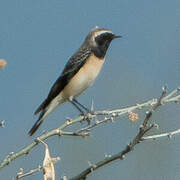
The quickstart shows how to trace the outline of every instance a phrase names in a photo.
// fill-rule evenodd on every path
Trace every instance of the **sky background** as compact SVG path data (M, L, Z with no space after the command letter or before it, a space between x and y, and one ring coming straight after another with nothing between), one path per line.
M136 104L157 97L161 94L161 87L166 84L170 92L180 85L180 0L168 1L164 0L148 1L140 0L136 1L124 0L93 0L89 1L77 0L62 1L58 0L25 0L0 0L0 58L4 58L8 63L5 69L0 71L1 92L0 99L0 120L5 120L6 128L0 128L0 156L1 160L11 152L16 152L27 145L44 130L50 130L57 127L65 121L66 117L75 117L79 114L68 102L55 110L44 122L41 127L33 137L28 137L27 133L37 119L33 114L36 109L48 94L50 88L62 71L67 60L79 47L90 30L96 26L111 29L115 34L124 36L123 38L113 41L108 51L105 64L99 76L92 87L79 97L80 102L89 107L93 98L95 105L95 110L114 109ZM60 156L62 160L55 165L57 179L64 175L71 177L77 174L89 166L88 161L94 163L104 158L105 154L111 155L123 150L137 132L144 117L145 109L137 122L132 125L126 116L119 119L114 123L107 124L93 130L91 136L85 139L76 137L52 137L46 141L49 145L52 156ZM88 176L88 180L121 179L132 180L180 180L180 135L170 140L166 138L160 140L144 142L136 146L133 152L129 153L123 161L117 161L100 169ZM26 171L37 167L42 162L44 155L44 147L40 145L35 147L28 156L22 156L0 171L0 175L3 180L10 180L14 177L21 167ZM180 105L168 104L159 109L153 116L152 121L159 124L159 130L153 130L154 133L169 131L180 127ZM44 179L41 172L33 176L24 178L30 180Z

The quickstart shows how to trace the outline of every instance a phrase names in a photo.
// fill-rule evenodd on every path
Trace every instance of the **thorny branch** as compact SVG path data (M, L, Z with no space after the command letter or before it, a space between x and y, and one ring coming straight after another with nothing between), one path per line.
M103 160L98 162L98 163L92 165L86 169L76 176L72 178L68 179L71 180L86 180L88 175L99 168L113 161L118 160L123 160L126 154L132 151L135 145L139 143L143 140L143 136L154 127L157 125L152 124L152 125L149 123L153 113L154 112L167 100L168 100L172 97L170 96L165 96L166 94L166 87L164 87L161 95L159 99L157 99L156 103L152 106L152 110L146 112L146 116L141 127L140 126L139 131L135 137L130 143L130 144L126 146L124 150L112 156L108 157ZM171 93L172 95L175 93ZM175 90L174 92L176 92ZM177 98L176 100L178 100Z
M148 122L151 117L153 112L161 105L170 102L178 102L180 98L180 96L178 93L180 90L180 88L178 88L173 91L170 94L166 95L166 89L164 89L162 94L160 98L158 99L153 99L148 101L141 104L137 104L133 106L113 110L109 110L97 111L93 114L89 114L89 120L93 123L86 127L76 131L77 132L67 132L63 130L67 127L71 126L84 120L84 116L79 116L73 119L69 119L63 124L57 128L48 132L45 133L37 138L43 141L48 138L52 136L80 136L84 137L89 135L91 129L97 127L97 126L107 122L111 122L116 119L135 110L139 110L145 107L152 107L152 110L150 111L146 114L146 118L143 123L143 125L140 129L140 131L137 136L121 155L122 156L118 158L122 158L124 154L125 154L130 151L131 151L132 147L140 141L143 136L150 129L147 129L147 122ZM19 157L23 155L27 155L35 146L39 144L39 142L35 140L33 142L24 148L17 152L16 153L12 152L0 162L0 169L1 169ZM100 116L104 116L103 120L98 120L96 119ZM110 159L106 159L106 161L113 161L113 155ZM102 166L101 162L99 166ZM151 129L153 127L148 127L149 128Z

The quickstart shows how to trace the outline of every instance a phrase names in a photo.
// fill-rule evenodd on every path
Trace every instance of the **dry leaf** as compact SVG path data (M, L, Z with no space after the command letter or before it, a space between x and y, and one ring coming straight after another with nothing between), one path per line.
M44 176L44 180L55 180L55 173L54 164L59 160L61 159L59 157L53 158L51 157L49 149L47 144L41 140L39 139L36 140L40 141L45 147L45 154L43 162Z
M55 172L54 165L59 159L60 161L60 157L52 158L50 154L50 152L47 144L41 140L39 139L38 139L43 145L44 143L45 149L45 154L43 162L44 176L44 180L55 180Z
M55 180L55 174L54 163L53 165L52 159L50 155L49 148L48 150L48 145L46 143L42 143L45 145L45 155L43 163L44 173L44 180Z

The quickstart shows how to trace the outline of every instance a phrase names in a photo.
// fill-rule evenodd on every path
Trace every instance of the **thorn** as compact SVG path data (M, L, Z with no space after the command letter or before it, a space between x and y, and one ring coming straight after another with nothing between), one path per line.
M0 125L3 129L5 126L5 121L4 120L0 122Z
M162 87L162 91L165 92L167 91L167 84Z
M94 102L92 98L91 104L91 108L90 108L93 113L94 110Z

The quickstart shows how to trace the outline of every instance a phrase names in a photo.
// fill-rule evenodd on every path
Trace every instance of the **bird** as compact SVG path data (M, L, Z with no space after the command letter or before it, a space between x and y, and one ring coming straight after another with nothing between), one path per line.
M80 111L80 113L84 114L83 108L86 112L90 112L90 110L78 102L76 98L86 90L94 81L98 75L103 65L105 60L105 56L111 41L117 38L121 38L123 36L116 35L110 30L103 28L96 27L90 31L86 37L83 43L80 47L68 61L66 64L64 69L59 77L55 82L51 88L47 97L37 109L34 114L36 115L40 112L39 118L33 126L28 133L30 137L33 135L42 123L45 118L52 112L56 109L56 107L68 101L75 107Z

